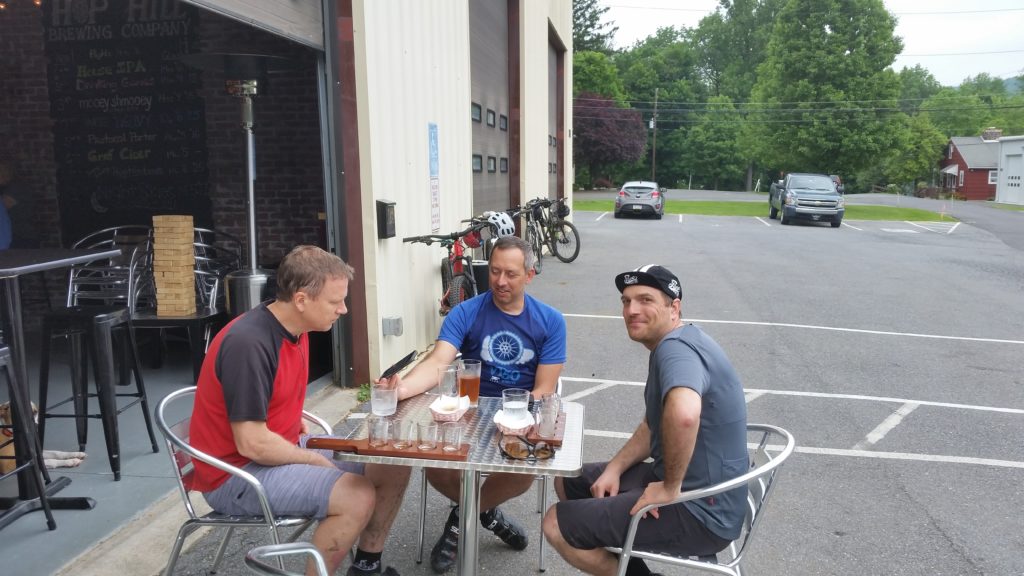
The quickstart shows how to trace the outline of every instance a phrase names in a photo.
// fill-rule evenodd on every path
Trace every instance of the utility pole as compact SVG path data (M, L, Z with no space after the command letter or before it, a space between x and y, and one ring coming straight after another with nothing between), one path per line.
M656 182L656 169L655 171L656 158L657 118L658 92L658 87L655 88L654 111L650 124L653 134L651 169L651 181Z

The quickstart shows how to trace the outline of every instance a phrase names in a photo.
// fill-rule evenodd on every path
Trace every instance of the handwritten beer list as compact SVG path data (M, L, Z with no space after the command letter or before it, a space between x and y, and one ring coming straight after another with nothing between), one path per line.
M74 238L107 225L148 222L150 215L169 212L194 214L198 207L207 205L207 163L204 106L198 94L201 74L179 62L178 56L195 51L198 35L197 9L171 0L54 0L43 3L43 12L52 116L55 122L55 152L58 169L57 185L66 237Z

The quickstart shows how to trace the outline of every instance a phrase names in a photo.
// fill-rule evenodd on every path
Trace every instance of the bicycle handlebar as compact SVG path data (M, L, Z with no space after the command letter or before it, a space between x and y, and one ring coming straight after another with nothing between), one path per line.
M429 245L435 242L454 242L473 232L492 225L485 220L481 221L476 219L471 219L472 224L464 230L448 234L432 235L426 235L402 238L404 243L412 243L421 242Z

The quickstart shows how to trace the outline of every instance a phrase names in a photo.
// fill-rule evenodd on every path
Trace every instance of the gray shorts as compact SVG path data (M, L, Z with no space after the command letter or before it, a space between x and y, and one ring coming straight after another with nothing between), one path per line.
M256 477L262 485L274 513L278 515L308 516L323 520L327 515L330 496L334 485L344 473L364 474L364 465L360 463L333 460L333 451L325 450L315 450L333 462L336 468L302 464L292 464L277 466L264 466L251 462L241 468ZM257 494L247 482L235 476L230 476L226 482L214 490L203 494L206 501L214 510L222 514L262 516L262 511ZM299 441L304 448L306 436Z
M575 548L587 550L609 546L618 548L624 543L630 520L630 511L648 484L659 480L655 474L651 463L644 462L636 465L624 472L620 478L619 493L614 497L592 498L590 487L605 469L607 463L589 463L584 465L581 476L563 480L567 499L556 504L556 511L559 528L566 541ZM659 507L659 519L649 515L639 523L634 543L638 549L664 552L688 556L713 554L725 548L730 543L709 531L682 505Z

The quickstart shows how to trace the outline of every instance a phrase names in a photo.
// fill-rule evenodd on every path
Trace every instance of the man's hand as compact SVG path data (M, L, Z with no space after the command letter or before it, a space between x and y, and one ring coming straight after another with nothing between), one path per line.
M666 488L664 482L653 482L648 484L643 493L631 509L630 514L632 515L645 506L653 504L666 504L672 502L675 498L679 496L679 492L674 492ZM654 508L648 511L655 519L659 518L659 513L658 508ZM644 518L647 517L645 512Z
M592 485L590 489L591 493L594 498L602 498L606 496L614 496L618 495L620 477L618 473L610 471L606 468L599 477Z
M300 435L309 435L310 432L309 423L304 417L300 421Z

